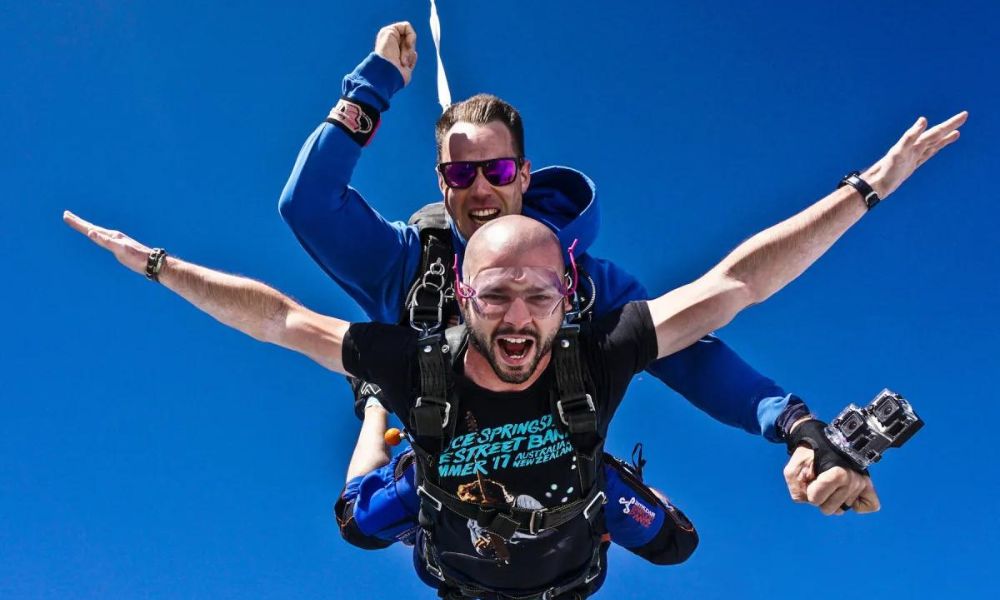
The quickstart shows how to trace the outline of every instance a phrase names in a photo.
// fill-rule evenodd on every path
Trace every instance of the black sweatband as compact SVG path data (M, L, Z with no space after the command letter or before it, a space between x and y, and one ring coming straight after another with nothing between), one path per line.
M794 423L803 418L811 416L809 408L801 399L794 395L790 395L789 401L776 419L774 424L779 440L787 440L788 432Z
M380 112L372 106L354 99L341 98L329 114L325 121L336 126L345 132L360 146L366 146L374 135L380 123Z

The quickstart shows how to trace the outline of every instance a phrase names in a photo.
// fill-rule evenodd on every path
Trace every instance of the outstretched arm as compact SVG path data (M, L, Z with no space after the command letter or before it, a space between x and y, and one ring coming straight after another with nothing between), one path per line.
M217 320L258 340L275 344L303 354L330 370L345 373L342 361L342 341L350 323L313 312L272 288L255 280L216 271L169 256L165 261L158 277L160 283ZM63 218L70 227L85 235L97 245L113 253L118 261L134 272L144 274L151 249L120 232L96 226L67 211Z
M705 275L694 282L676 289L650 302L650 308L657 331L658 357L666 356L691 344L702 336L723 326L746 307L765 300L797 277L831 247L836 240L864 215L868 208L854 187L844 186L792 217L755 235L740 245ZM958 139L960 126L966 121L967 113L963 112L929 130L922 116L883 157L861 176L883 200L896 190L914 171L942 148Z

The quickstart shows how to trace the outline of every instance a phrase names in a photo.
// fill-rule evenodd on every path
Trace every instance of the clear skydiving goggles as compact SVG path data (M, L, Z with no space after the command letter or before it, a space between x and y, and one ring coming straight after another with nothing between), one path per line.
M453 266L455 276L457 296L468 300L479 315L488 319L497 319L503 317L517 299L521 299L529 313L534 319L544 319L553 315L566 298L572 297L577 290L578 272L574 255L577 239L568 249L571 268L569 273L562 275L550 267L498 267L483 269L467 283L462 281L458 268L458 258L456 254Z

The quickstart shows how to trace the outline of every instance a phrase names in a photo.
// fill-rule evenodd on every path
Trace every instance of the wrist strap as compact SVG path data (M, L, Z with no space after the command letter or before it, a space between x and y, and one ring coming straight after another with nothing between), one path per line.
M860 177L860 171L853 171L842 178L837 187L839 188L848 185L854 188L862 197L869 211L881 201L877 194L869 184Z
M147 279L159 283L158 277L168 255L164 249L160 248L154 248L147 258L145 273Z
M341 98L329 114L325 121L336 126L345 132L360 146L366 146L374 135L380 123L380 113L375 107L353 99Z
M867 475L867 470L858 465L849 457L843 454L827 437L825 433L826 423L817 419L810 419L799 424L787 437L787 449L791 455L799 444L804 444L815 450L814 465L814 474L818 475L823 472L837 466Z

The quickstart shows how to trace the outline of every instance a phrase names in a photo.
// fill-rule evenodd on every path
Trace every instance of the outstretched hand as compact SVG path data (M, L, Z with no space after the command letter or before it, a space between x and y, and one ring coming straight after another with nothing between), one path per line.
M404 21L383 27L378 33L376 38L374 52L378 55L395 65L402 75L404 82L404 86L409 84L417 61L416 42L416 32L409 22Z
M111 252L120 263L136 273L145 274L147 261L152 249L119 232L96 226L66 210L63 215L64 222L72 228L87 237L97 245Z
M869 183L882 200L894 192L915 170L932 157L942 148L958 140L960 136L959 128L965 123L968 117L968 112L964 111L927 130L928 123L926 117L919 117L882 159L877 162L862 174L862 179Z
M860 514L874 512L880 510L880 501L869 476L839 467L833 467L816 476L814 472L814 450L803 444L794 451L783 472L792 500L796 502L807 502L818 507L824 515L844 515L843 505L847 505Z

